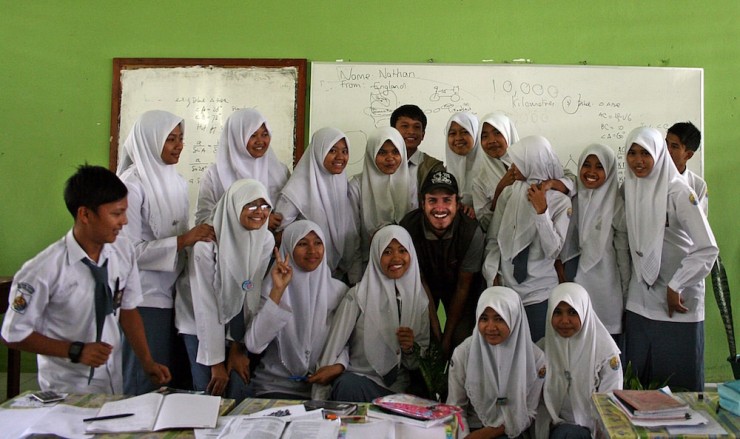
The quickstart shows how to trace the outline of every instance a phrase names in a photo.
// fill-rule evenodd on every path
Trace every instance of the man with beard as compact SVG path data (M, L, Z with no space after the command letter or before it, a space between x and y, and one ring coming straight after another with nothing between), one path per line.
M431 325L434 336L440 341L445 355L449 357L455 347L471 334L475 325L475 306L483 286L480 272L483 258L484 236L478 221L458 212L459 202L459 189L455 177L448 172L438 171L429 174L423 182L420 193L421 206L407 214L400 223L411 235L416 250L424 286L429 296ZM437 308L440 302L444 305L446 320L442 331L437 315Z

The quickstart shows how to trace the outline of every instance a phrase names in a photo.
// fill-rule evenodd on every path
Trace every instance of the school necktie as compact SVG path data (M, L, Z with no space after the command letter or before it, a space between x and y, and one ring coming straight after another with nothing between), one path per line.
M514 268L513 276L516 281L521 284L527 277L527 266L529 251L529 246L527 246L518 254L512 260Z
M95 282L95 292L94 297L96 325L96 343L101 341L103 327L105 322L106 315L113 312L113 303L111 290L108 284L108 275L107 266L108 260L105 261L102 266L98 266L88 258L83 258L82 261L90 270ZM90 374L88 380L89 385L95 370L91 367Z

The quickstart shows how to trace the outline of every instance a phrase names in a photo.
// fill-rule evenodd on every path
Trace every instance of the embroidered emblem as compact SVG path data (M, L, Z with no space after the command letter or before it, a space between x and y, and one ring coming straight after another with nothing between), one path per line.
M546 377L546 368L544 365L538 372L538 378L543 379Z
M573 211L572 207L567 209L567 216L570 217L572 216Z
M694 194L695 193L690 193L689 198L690 203L695 206L699 204L698 203Z
M28 304L23 294L19 292L19 294L15 297L13 301L12 306L13 311L14 311L20 314L24 314Z
M452 185L452 181L449 174L447 172L443 172L439 171L441 172L436 172L432 177L430 184L443 184Z
M620 364L619 359L617 356L615 356L610 359L609 364L612 370L618 370Z
M248 279L244 281L241 286L242 288L242 290L247 291L251 290L254 286L253 282L250 280Z

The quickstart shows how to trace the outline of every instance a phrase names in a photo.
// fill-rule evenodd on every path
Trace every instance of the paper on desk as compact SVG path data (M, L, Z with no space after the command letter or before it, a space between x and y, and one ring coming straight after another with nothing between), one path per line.
M220 416L217 420L217 424L215 428L201 429L193 429L194 433L195 439L217 439L235 416Z
M2 431L0 437L9 438L18 438L26 428L34 423L39 419L49 412L50 408L40 408L38 409L0 409L0 425L2 425Z
M723 436L728 434L726 430L709 414L702 410L700 413L709 421L705 424L690 426L670 426L666 427L669 435L674 436L684 435L713 436Z
M343 439L362 439L366 438L387 439L395 439L395 427L393 422L389 420L383 420L371 418L368 418L366 423L362 423L342 424L339 437Z
M303 404L297 404L299 405L294 405L269 408L252 414L244 415L249 418L266 417L273 417L281 419L287 422L300 418L302 419L311 418L322 418L323 416L321 410L315 410L307 412Z
M93 436L85 433L85 428L84 418L95 416L98 411L98 408L86 408L76 407L64 404L60 404L49 409L43 413L42 417L28 427L20 436L21 438L40 434L53 434L61 437L73 439L81 438L82 439L92 438ZM25 410L17 410L18 412L27 411Z

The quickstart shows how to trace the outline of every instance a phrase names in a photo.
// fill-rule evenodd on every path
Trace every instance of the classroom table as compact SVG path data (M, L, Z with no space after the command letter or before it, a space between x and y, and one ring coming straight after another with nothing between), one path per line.
M740 438L740 418L724 409L717 410L719 399L717 392L712 392L680 392L674 394L689 404L691 408L709 416L715 420L727 431L727 435L716 436L712 435L670 436L665 428L650 429L633 426L627 417L610 399L607 393L596 393L592 395L592 413L596 423L594 435L597 438L619 439L636 438L701 437L712 438L716 437L729 438Z
M69 394L62 403L78 407L91 408L98 408L107 402L120 400L126 398L126 395L96 394ZM95 437L116 439L133 438L156 438L179 439L194 438L194 434L192 429L186 429L182 430L171 430L158 432L136 433L106 434L96 434ZM24 408L11 407L16 400L28 398L33 391L27 391L1 404L0 405L0 410L23 410ZM231 412L235 405L235 400L231 399L222 398L220 405L219 415L225 415ZM0 430L0 437L2 433Z

